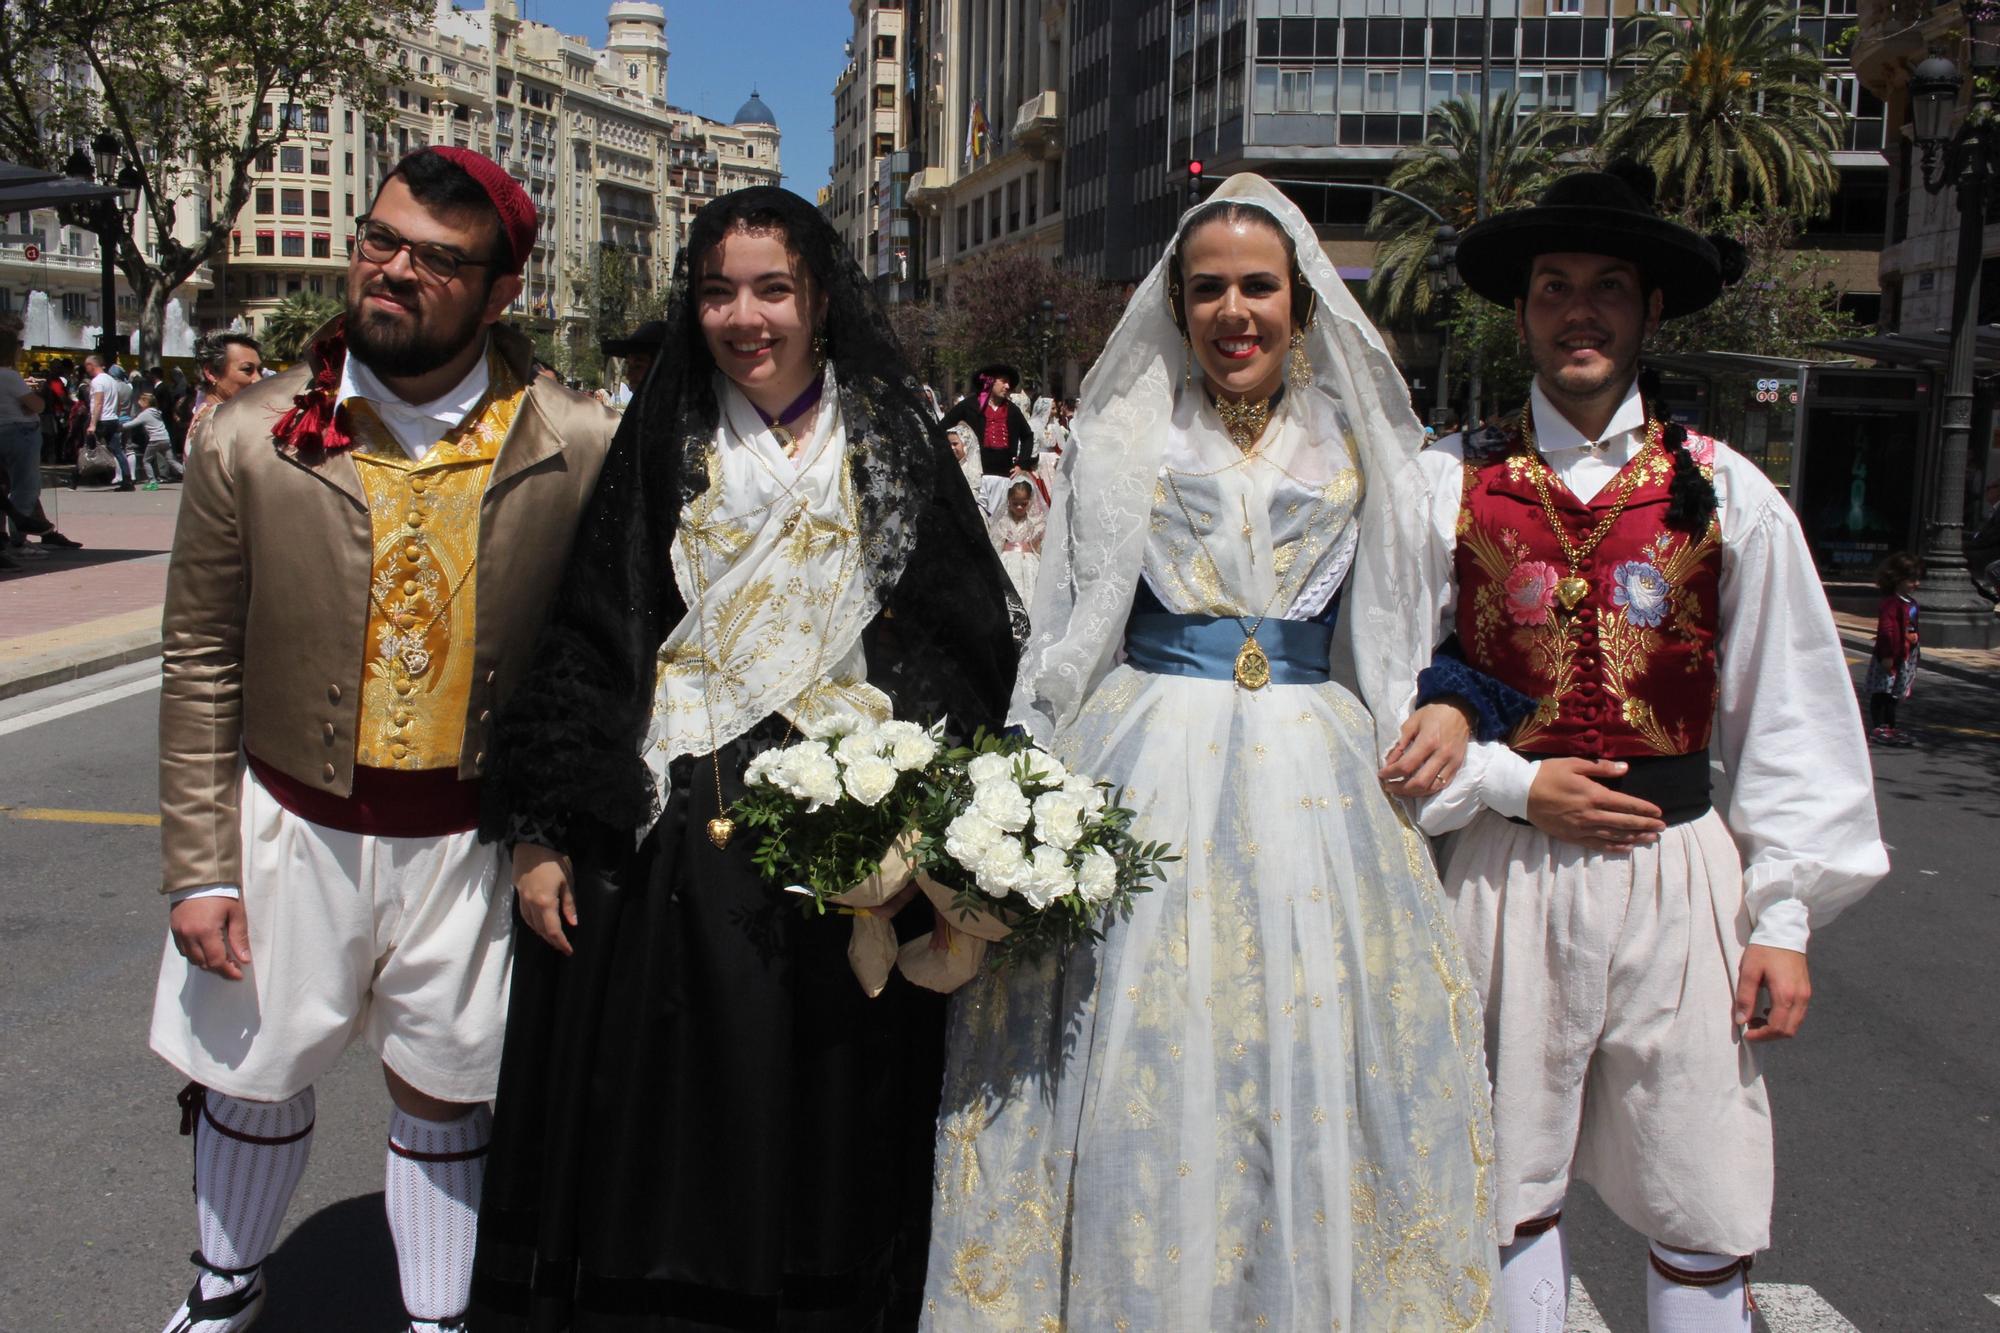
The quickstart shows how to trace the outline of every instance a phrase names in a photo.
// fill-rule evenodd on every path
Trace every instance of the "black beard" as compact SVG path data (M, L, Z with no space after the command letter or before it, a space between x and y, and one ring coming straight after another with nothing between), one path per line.
M350 307L345 325L349 350L378 375L390 379L416 378L438 370L464 351L479 335L481 310L475 305L458 328L439 330L428 326L421 311L421 295L411 295L418 304L416 320L405 326L392 317ZM402 300L405 292L392 287L381 288Z

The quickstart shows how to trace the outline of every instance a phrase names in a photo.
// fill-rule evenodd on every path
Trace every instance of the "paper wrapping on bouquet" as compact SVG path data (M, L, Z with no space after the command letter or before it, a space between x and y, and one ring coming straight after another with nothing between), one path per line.
M935 929L902 945L898 959L901 970L911 982L940 993L950 993L974 979L983 963L990 943L1006 938L1011 926L1000 916L984 910L963 910L956 905L957 892L923 874L916 875L917 886L934 907Z
M880 995L898 965L912 983L948 994L971 980L982 966L988 944L1005 937L1011 928L1001 918L985 911L962 912L955 907L955 891L916 871L911 860L919 835L913 829L897 838L875 872L850 889L827 900L853 918L847 957L860 985L872 999ZM894 910L883 910L909 886L913 879L936 910L936 929L899 946L892 922Z

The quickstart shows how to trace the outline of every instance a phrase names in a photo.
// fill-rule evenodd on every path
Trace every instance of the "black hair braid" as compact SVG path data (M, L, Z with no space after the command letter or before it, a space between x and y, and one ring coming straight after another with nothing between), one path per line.
M1687 445L1687 431L1680 423L1671 421L1664 424L1662 440L1669 452L1673 467L1667 522L1669 526L1697 537L1705 533L1717 510L1717 498L1712 482L1695 461Z

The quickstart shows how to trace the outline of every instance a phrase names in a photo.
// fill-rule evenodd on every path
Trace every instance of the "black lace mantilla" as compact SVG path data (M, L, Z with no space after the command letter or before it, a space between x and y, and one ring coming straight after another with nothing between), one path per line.
M714 363L699 328L692 273L733 227L781 230L827 297L823 334L835 372L866 557L879 577L882 610L863 635L870 682L891 696L898 718L945 722L955 735L1000 722L1013 681L1017 653L1009 622L1008 583L948 445L923 410L920 390L860 270L814 207L787 191L760 186L721 198L698 213L677 265L667 313L668 335L645 385L624 418L583 517L558 597L525 679L500 709L485 786L482 837L527 836L573 854L597 837L629 842L653 807L652 779L639 754L653 699L658 648L687 610L672 576L670 556L682 507L707 487L705 455L719 419Z

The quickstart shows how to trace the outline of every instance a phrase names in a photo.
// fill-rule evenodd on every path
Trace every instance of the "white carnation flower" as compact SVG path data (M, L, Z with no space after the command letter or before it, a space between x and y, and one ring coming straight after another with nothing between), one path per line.
M1103 809L1106 803L1103 789L1094 781L1082 775L1072 772L1065 776L1061 787L1064 792L1079 799L1086 816L1094 815Z
M1031 815L1031 808L1028 798L1012 780L1004 779L975 785L972 807L1002 829L1012 833L1025 829Z
M1033 907L1038 910L1048 907L1057 900L1077 891L1077 876L1069 865L1067 855L1058 848L1045 845L1036 847L1029 860L1029 870L1020 887L1020 891Z
M1004 836L999 827L973 810L967 810L956 816L946 828L945 848L947 853L962 866L974 872L996 842Z
M995 839L972 869L981 888L997 898L1024 888L1032 873L1031 865L1019 839L1002 835Z
M843 764L852 765L862 760L878 757L884 748L878 735L871 728L863 728L841 737L835 746L835 753Z
M835 741L861 730L865 720L853 714L836 710L828 710L805 722L800 729L809 739L817 741Z
M1027 780L1043 787L1060 787L1069 775L1066 768L1053 756L1036 747L1025 752L1018 757L1022 770L1029 775Z
M865 756L847 763L843 779L847 792L864 805L872 807L877 805L894 789L899 776L896 768L890 761L879 756Z
M747 786L776 785L771 774L781 758L781 752L775 749L767 749L755 755L745 769L744 780Z
M1115 859L1101 848L1094 847L1085 851L1076 875L1077 888L1088 903L1097 904L1107 902L1113 895L1117 886L1117 865Z
M896 768L904 772L922 769L933 761L939 749L938 742L929 732L913 723L905 721L890 721L877 730L885 753L889 754Z
M1011 781L1013 768L1012 757L1002 754L989 753L976 756L967 765L967 775L976 786L1001 781Z
M1083 801L1065 790L1057 789L1034 798L1032 806L1037 838L1055 848L1067 853L1082 836Z
M824 805L838 800L842 791L839 766L824 744L814 743L795 747L783 762L780 783L793 795L808 802L808 809L815 811Z

